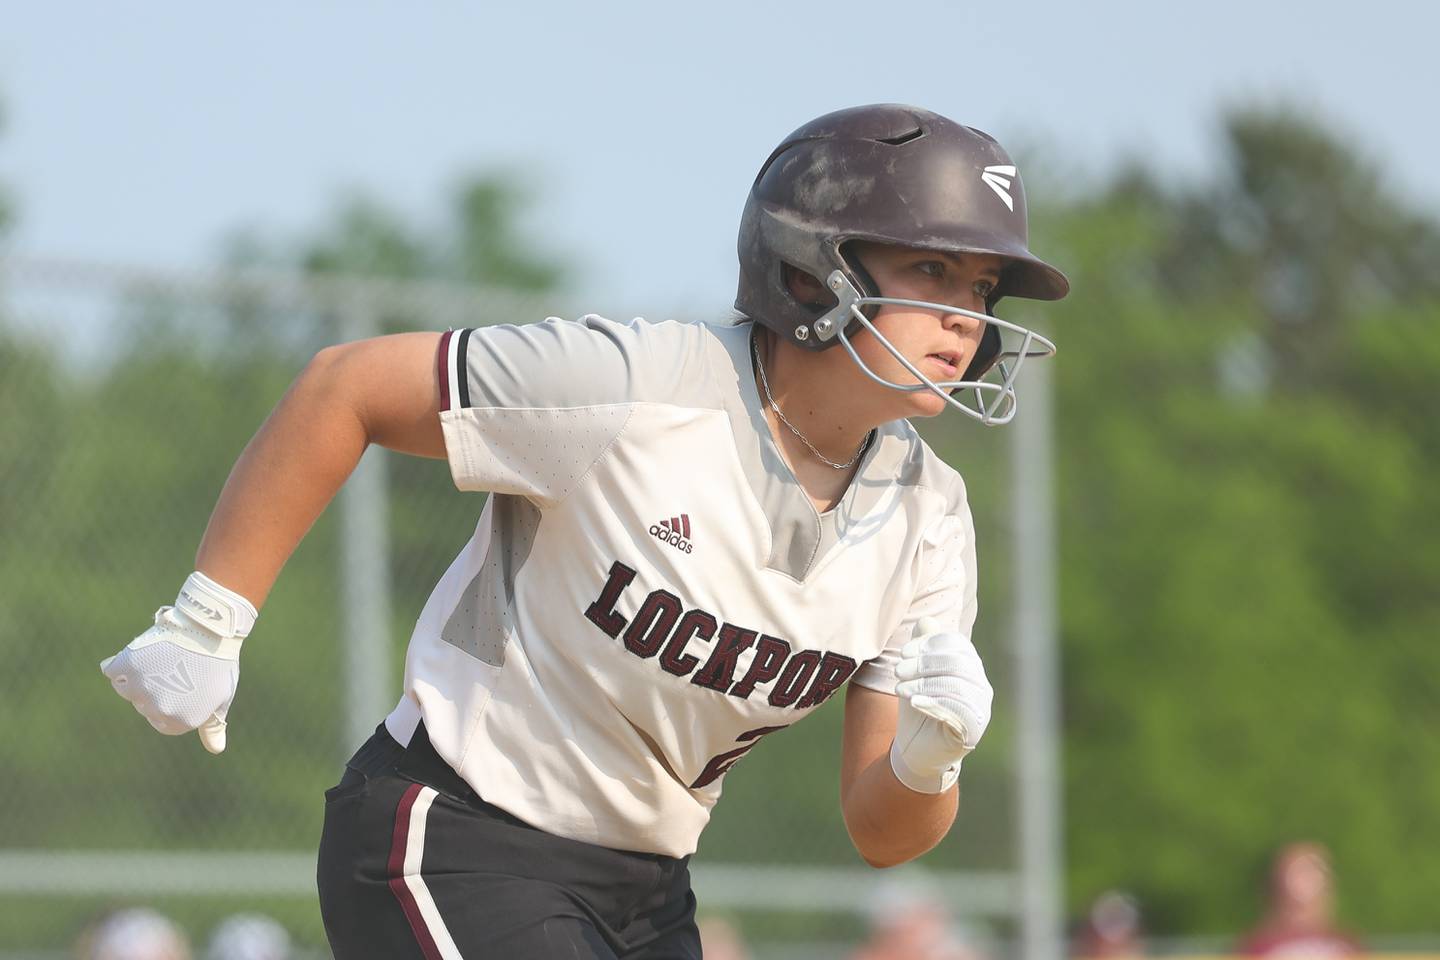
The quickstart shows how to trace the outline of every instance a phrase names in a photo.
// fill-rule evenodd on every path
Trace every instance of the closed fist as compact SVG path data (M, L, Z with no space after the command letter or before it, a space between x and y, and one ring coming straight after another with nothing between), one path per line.
M916 625L913 639L902 648L900 661L896 669L899 712L896 737L891 750L891 766L900 782L920 793L941 793L957 780L962 759L977 746L989 722L994 695L977 650L967 636L946 629L944 624L933 618L922 618Z

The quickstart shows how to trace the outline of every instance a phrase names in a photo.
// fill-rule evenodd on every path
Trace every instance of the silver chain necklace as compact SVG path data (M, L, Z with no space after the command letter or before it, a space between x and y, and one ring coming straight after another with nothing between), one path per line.
M823 454L787 419L774 400L769 387L764 365L755 351L755 345L752 339L752 351L759 374L762 387L767 401L779 419L820 461L837 470L843 470L853 466L867 448L873 432L868 433L850 459L843 463L832 461Z

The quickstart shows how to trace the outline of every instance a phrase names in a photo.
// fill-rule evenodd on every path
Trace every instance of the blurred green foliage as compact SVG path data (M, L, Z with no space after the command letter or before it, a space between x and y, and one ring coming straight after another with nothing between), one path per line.
M1440 880L1440 722L1440 590L1440 408L1440 226L1386 187L1370 162L1332 132L1294 113L1236 111L1227 122L1227 164L1202 185L1173 184L1139 168L1035 217L1036 249L1068 271L1076 293L1059 305L1004 304L1003 312L1056 333L1068 889L1074 911L1107 887L1132 890L1156 933L1235 933L1256 916L1266 854L1292 838L1320 839L1334 849L1347 921L1364 932L1427 930ZM265 329L239 299L221 312L222 350L176 338L163 299L136 303L138 320L97 369L67 367L59 341L0 324L0 630L9 659L0 687L0 725L13 732L0 747L9 785L0 804L0 848L311 849L319 832L320 794L339 774L336 530L325 517L291 561L266 609L261 642L249 644L230 748L222 760L154 733L115 700L94 664L145 625L139 597L163 603L181 580L230 463L315 346ZM236 241L234 264L298 263L310 271L480 283L527 291L551 290L564 275L516 229L522 194L503 177L465 184L444 231L419 229L371 200L355 199L319 234L295 245ZM923 425L929 440L968 477L981 538L982 614L977 638L1001 693L988 746L968 762L962 820L928 865L1003 870L1014 858L1005 609L1018 585L1008 582L1004 434L945 418ZM838 813L838 703L769 741L735 768L699 855L716 861L794 859L855 865ZM430 587L468 536L481 501L455 494L442 464L391 457L395 663ZM1 924L24 942L48 941L73 918L9 906ZM392 315L386 329L436 325L420 317ZM318 917L296 933L318 943Z
M1433 927L1433 892L1440 889L1440 826L1440 692L1440 601L1440 402L1440 228L1383 185L1373 165L1338 136L1294 114L1238 112L1227 121L1228 164L1200 187L1166 185L1139 171L1042 221L1039 235L1060 242L1077 293L1052 312L1061 350L1056 369L1069 891L1076 909L1106 887L1127 887L1138 894L1156 931L1230 932L1256 915L1267 853L1284 841L1312 837L1334 848L1345 916L1360 930L1399 931Z
M229 238L227 259L231 266L275 265L302 269L310 273L437 281L521 292L542 292L554 289L568 277L558 257L539 250L522 225L531 196L525 180L516 174L498 172L464 178L450 195L445 220L437 227L411 222L375 198L360 193L346 198L319 231L294 241L269 238L253 230L241 230Z

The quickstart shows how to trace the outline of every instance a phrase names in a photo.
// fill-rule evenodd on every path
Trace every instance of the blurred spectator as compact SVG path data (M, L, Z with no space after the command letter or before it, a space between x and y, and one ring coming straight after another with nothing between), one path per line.
M77 949L77 955L83 960L192 960L188 940L170 920L153 910L145 908L127 908L112 913L84 935Z
M964 930L952 921L944 904L932 888L918 878L918 874L912 873L902 876L891 876L881 881L870 911L871 934L851 960L984 960L985 953Z
M750 954L737 928L729 920L712 916L700 920L698 924L705 960L750 960Z
M222 921L212 933L206 953L206 960L290 960L291 944L287 931L275 920L261 914L236 914Z
M1336 929L1333 919L1333 879L1328 854L1324 847L1313 843L1296 843L1283 848L1274 859L1270 874L1267 912L1259 925L1239 944L1238 952L1257 957L1303 957L1319 960L1326 958L1356 956L1364 951L1356 939Z
M1138 905L1133 897L1124 892L1112 890L1101 894L1092 904L1077 938L1074 949L1076 956L1096 960L1119 960L1142 957L1145 953Z

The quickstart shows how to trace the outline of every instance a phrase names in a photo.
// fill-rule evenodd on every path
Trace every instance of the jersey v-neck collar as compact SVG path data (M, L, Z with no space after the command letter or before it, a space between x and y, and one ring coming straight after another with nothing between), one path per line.
M709 327L725 353L715 358L715 372L741 467L755 501L770 527L770 555L759 558L763 566L802 582L818 571L840 540L861 535L877 518L871 518L898 480L903 482L903 462L916 459L908 427L902 420L878 427L843 495L833 508L821 514L799 483L771 433L751 358L752 323Z

